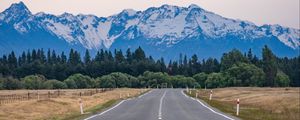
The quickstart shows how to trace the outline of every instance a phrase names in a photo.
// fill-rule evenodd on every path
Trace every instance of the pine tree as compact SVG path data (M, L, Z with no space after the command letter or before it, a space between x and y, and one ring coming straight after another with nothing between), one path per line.
M40 52L40 60L42 63L46 63L46 57L43 49L41 49Z
M116 63L120 63L124 61L125 59L121 50L117 51L115 51L115 61Z
M277 69L276 58L275 56L269 48L265 45L262 52L263 62L263 71L264 71L266 75L265 80L266 78L266 85L269 86L273 87L274 85L274 81L277 73Z
M56 53L55 50L52 50L51 61L54 63L52 64L56 64L58 62L57 59Z
M88 50L86 50L84 58L84 63L86 64L90 64L91 62L91 58L90 54Z
M11 69L15 69L16 68L18 63L17 64L17 59L14 52L13 51L9 54L8 58L8 62L9 66Z
M37 60L37 54L35 49L32 50L32 56L31 54L32 58L31 56L32 60L33 61Z
M32 59L30 51L27 51L26 60L27 63L31 63Z
M51 56L51 52L50 49L48 49L47 54L47 62L48 64L52 64Z
M251 63L252 63L253 59L252 49L250 48L247 54L248 61Z
M22 52L20 64L20 66L24 65L26 62L26 53L24 52Z
M141 47L139 47L139 48L135 50L134 55L136 57L133 57L137 60L144 60L145 58L145 54Z
M67 61L67 57L64 53L63 51L61 54L61 63L66 63Z
M132 59L132 54L130 50L130 49L129 47L126 51L126 58L128 63L131 63L133 58Z

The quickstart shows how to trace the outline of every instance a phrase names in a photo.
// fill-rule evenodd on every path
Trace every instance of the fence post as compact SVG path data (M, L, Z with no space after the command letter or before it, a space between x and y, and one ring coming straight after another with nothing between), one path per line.
M30 98L30 93L28 91L27 97L29 101Z
M37 91L38 102L40 100L39 93L39 91Z
M211 89L210 94L209 100L213 99L212 98L213 91Z
M80 109L80 113L83 114L84 114L83 109L83 105L82 100L83 99L79 98Z
M237 103L236 114L238 117L239 113L239 102L240 102L238 98L237 101L236 100Z

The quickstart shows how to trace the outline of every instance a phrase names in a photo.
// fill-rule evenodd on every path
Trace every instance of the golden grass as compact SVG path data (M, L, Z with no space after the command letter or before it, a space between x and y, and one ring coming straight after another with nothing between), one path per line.
M235 111L236 99L240 99L240 117L244 119L266 119L264 120L272 119L285 120L283 119L296 120L300 120L300 88L269 88L247 87L236 87L234 88L223 88L213 89L213 101L209 101L208 98L210 90L201 90L199 94L203 99L213 106L218 107L220 109L233 115L235 115Z
M67 117L71 116L74 114L78 114L80 113L79 106L79 96L75 96L70 93L75 90L71 90L68 92L66 92L66 95L61 96L58 98L52 98L48 100L46 99L38 101L36 100L25 101L21 102L17 102L9 104L5 104L0 106L0 119L21 120L34 120L57 119L63 119ZM100 105L108 102L112 100L116 100L120 99L120 92L123 98L127 97L127 94L131 95L129 96L134 96L140 94L141 89L128 89L124 88L122 89L116 89L114 90L96 94L92 96L83 96L81 97L84 105L84 110L90 109L98 105ZM13 91L14 93L18 93L27 92L26 90L22 90L18 91ZM5 94L8 92L6 91L2 91L4 92L0 94ZM12 94L11 90L10 93Z

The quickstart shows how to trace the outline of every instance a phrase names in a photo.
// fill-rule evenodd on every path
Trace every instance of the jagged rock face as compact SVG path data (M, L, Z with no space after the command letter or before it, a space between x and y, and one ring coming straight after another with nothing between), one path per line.
M139 46L152 48L148 50L151 53L162 51L170 54L169 49L176 53L194 54L200 51L191 51L181 50L185 47L195 50L203 50L208 51L218 49L219 45L213 45L219 43L229 45L222 48L226 50L236 47L247 48L253 48L256 44L257 50L264 44L270 45L273 49L280 48L285 49L283 54L290 53L286 56L294 56L295 51L299 50L300 42L300 29L289 28L278 25L269 25L257 26L250 22L225 18L201 8L196 5L191 5L188 7L182 7L166 5L157 8L151 7L144 11L124 10L120 13L106 18L92 15L74 15L67 13L58 16L42 13L32 14L24 4L21 2L13 5L0 14L0 37L3 29L7 29L6 32L18 34L21 39L34 39L26 34L36 35L34 33L43 31L43 33L53 37L54 41L64 42L71 46L77 46L93 50L97 50L103 48L107 49L118 48L124 49L129 48L134 48ZM0 42L5 41L5 44L9 44L10 37L4 37L7 39L0 39ZM166 56L160 52L158 56ZM45 42L40 40L36 40L36 42ZM0 48L2 47L0 43Z

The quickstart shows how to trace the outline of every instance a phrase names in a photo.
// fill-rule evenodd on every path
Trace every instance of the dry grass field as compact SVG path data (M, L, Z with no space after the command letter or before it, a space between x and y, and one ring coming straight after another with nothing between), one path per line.
M223 88L213 89L213 94L212 101L209 101L208 98L210 90L200 90L199 92L200 98L204 100L211 105L221 110L230 114L235 115L236 105L236 99L239 98L240 100L240 115L238 116L243 119L256 120L300 120L300 88L269 88L247 87L238 87L234 88Z
M4 119L15 120L28 120L63 119L74 119L80 115L79 102L80 97L72 94L72 92L75 92L79 90L66 90L64 95L57 98L46 99L36 100L22 101L13 103L5 104L0 105L0 120ZM84 110L86 113L90 112L94 112L100 108L104 108L103 105L113 104L115 100L116 101L120 99L120 92L122 98L131 97L135 96L141 93L142 89L122 89L115 89L111 91L95 94L91 96L81 96L84 106ZM27 93L27 90L17 90L15 91L0 91L0 95L13 94L18 94ZM40 93L45 92L49 92L46 90L41 90ZM29 92L34 92L33 90Z

